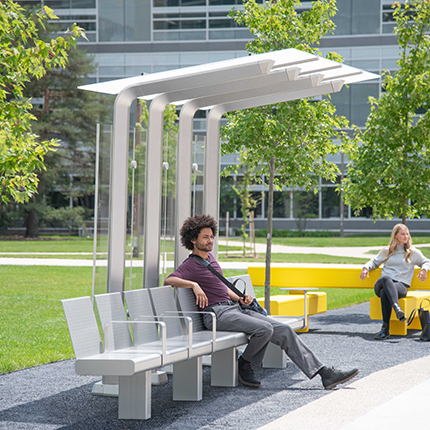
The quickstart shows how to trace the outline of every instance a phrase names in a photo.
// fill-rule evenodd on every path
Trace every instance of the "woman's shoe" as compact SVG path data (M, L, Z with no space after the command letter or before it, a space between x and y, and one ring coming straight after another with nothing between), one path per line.
M384 340L390 337L389 329L389 325L385 323L384 322L381 329L378 333L374 335L374 339L379 340Z
M396 312L396 316L399 321L401 321L401 322L406 320L404 312L400 307L399 304L395 303L393 306L394 311Z

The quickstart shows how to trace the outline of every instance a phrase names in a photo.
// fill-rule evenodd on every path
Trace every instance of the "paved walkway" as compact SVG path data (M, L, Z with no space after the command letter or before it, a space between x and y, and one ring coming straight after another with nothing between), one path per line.
M21 265L26 266L30 265L92 267L93 263L93 259L78 259L46 258L39 258L49 256L50 253L26 253L24 254L32 257L22 258L15 256L20 253L0 253L0 265ZM367 253L372 250L378 250L382 247L300 247L277 245L273 245L272 249L272 253L298 254L320 254L336 256L343 256L367 258L371 258L372 255ZM220 266L224 269L238 269L245 270L250 266L264 267L266 263L262 262L254 263L233 261L235 262L222 262ZM266 250L266 244L256 244L256 252L259 254L265 254ZM290 264L286 263L272 263L272 267L282 266L284 267L289 265L293 266L302 265L299 263ZM143 261L141 260L132 260L133 267L143 267ZM107 266L107 260L97 260L97 266L102 267ZM93 255L90 253L71 253L67 255L77 256L82 255ZM173 261L168 261L165 266L169 268L173 267ZM129 267L130 263L128 260L125 264ZM225 245L225 241L221 240L220 243ZM56 253L52 255L58 256L62 254ZM309 264L303 264L303 266L309 266ZM343 264L342 267L347 267Z
M18 265L27 266L31 265L58 266L93 267L93 259L73 259L51 258L39 258L51 255L71 255L75 256L85 255L89 256L93 253L22 253L12 252L10 253L0 252L0 265ZM272 253L299 254L319 254L335 256L364 258L369 259L376 254L369 254L369 251L378 251L382 248L379 246L355 247L304 247L277 245L272 245ZM242 263L238 261L232 262L221 262L222 269L235 269L246 270L248 266L264 267L266 263L262 262L255 263L251 262ZM315 264L289 263L272 263L273 267L303 266L306 267L325 267L329 266L336 267L340 265ZM266 244L256 244L256 250L257 254L265 254L266 250ZM141 260L132 260L133 267L143 267L143 261ZM97 266L102 267L107 266L107 260L99 260L97 262ZM173 268L173 261L166 261L166 268ZM352 264L342 264L341 267L355 267L358 265ZM16 256L18 254L32 255L26 258L20 258ZM417 247L429 247L430 244L421 244ZM220 240L219 244L225 244L225 240ZM101 253L105 259L107 253ZM127 268L131 262L126 261ZM237 247L237 241L233 244Z
M257 377L262 379L262 387L257 390L240 385L235 388L210 387L210 368L205 368L203 374L203 400L199 402L172 402L172 377L166 385L152 387L152 418L145 421L117 420L117 398L91 396L91 386L100 378L75 375L73 359L0 375L0 429L15 430L29 429L46 430L60 429L75 430L223 430L227 429L242 430L402 430L410 428L429 428L427 412L430 401L430 344L418 341L418 331L410 332L406 337L394 337L385 341L374 341L373 334L380 328L380 323L369 319L369 304L365 303L348 308L334 310L310 317L311 332L299 335L325 364L346 368L353 366L361 370L360 375L349 384L333 391L323 390L319 377L309 380L290 362L285 370L267 369L256 369Z

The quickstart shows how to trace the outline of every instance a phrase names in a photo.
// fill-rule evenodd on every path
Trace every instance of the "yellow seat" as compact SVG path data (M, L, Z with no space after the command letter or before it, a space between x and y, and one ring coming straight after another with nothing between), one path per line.
M295 291L288 294L271 296L270 305L271 315L304 316L304 296L303 292ZM327 308L327 296L325 292L308 292L307 297L307 310L308 316L326 312ZM261 306L265 307L265 302L264 298L257 298L257 300ZM297 330L300 331L308 331L308 327L306 330Z
M430 292L426 291L409 290L406 297L398 300L401 308L405 313L407 319L411 313L415 308L419 308L422 300L426 299L426 298L430 300ZM393 311L390 318L390 333L394 335L407 335L407 328L412 329L421 330L421 325L417 312L411 324L408 327L406 321L400 322L402 321L397 320L395 313ZM382 320L382 314L380 298L378 297L373 297L370 301L370 319Z

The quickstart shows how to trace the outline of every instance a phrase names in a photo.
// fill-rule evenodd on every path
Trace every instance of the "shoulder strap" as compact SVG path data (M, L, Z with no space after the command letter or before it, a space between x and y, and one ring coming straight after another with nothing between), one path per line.
M409 326L412 322L415 317L417 310L417 308L416 308L412 310L407 320L407 326Z
M208 261L199 256L195 254L191 254L191 256L197 260L201 265L209 270L223 282L229 288L236 294L240 297L245 297L244 293L240 292L234 285L234 284L229 281L224 277L215 269L214 269Z

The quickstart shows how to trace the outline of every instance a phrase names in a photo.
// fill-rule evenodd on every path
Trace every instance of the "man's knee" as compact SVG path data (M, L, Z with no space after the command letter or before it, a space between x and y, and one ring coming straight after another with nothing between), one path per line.
M282 324L275 327L273 336L272 337L272 342L278 345L283 345L286 341L287 343L293 341L296 336L297 338L297 333L287 324Z
M271 339L273 335L274 331L274 329L271 324L267 323L269 324L262 324L254 334L257 336L267 339Z

